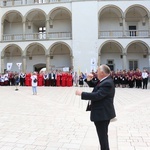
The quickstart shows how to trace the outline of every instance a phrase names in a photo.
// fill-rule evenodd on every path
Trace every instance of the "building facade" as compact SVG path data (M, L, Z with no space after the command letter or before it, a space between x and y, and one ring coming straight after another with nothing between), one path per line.
M124 70L122 69L130 70L138 68L142 70L144 68L150 68L150 0L108 0L110 1L104 0L2 0L0 3L0 57L0 67L1 73L9 69L13 71L17 71L30 72L35 70L38 71L45 66L48 71L68 67L76 71L89 72L101 64L108 64L112 70ZM17 64L21 64L18 68Z

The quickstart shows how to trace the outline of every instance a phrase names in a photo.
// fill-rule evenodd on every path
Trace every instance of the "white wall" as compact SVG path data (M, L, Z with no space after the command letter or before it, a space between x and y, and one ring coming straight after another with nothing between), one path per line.
M72 5L72 26L73 44L72 46L74 58L74 69L76 72L80 68L81 71L85 72L86 68L89 72L90 70L91 57L92 59L93 57L97 59L97 47L98 31L98 27L97 8L97 2L95 1L89 2L91 1L86 1L86 7L84 2L73 2Z
M54 20L53 23L53 28L50 28L49 31L52 32L71 32L71 21L67 19L68 20Z
M123 66L123 61L120 57L121 54L119 53L103 53L101 56L101 57L100 61L101 59L100 63L103 64L107 64L107 60L113 60L115 65L114 66L114 70L118 70L116 69L122 70Z
M128 64L129 60L137 60L138 61L139 69L142 70L143 70L143 67L148 67L149 65L149 63L147 58L143 58L143 55L139 53L129 53L131 54L127 55L127 68L129 65L128 66L129 62ZM129 69L129 68L128 67L128 69Z
M27 72L32 72L34 68L32 67L36 64L41 64L39 63L46 64L46 62L45 55L39 56L34 56L33 54L32 59L33 60L29 60L29 57L27 57L26 66L27 64Z
M100 31L107 31L108 29L115 30L122 30L122 26L119 25L119 17L115 16L117 15L112 14L111 17L108 15L111 15L107 13L101 17L100 22L100 29L99 27Z
M69 55L54 55L53 59L50 59L50 65L53 66L54 65L56 69L58 68L67 67L71 67L71 60Z
M21 23L5 23L4 34L22 34L23 32L23 24Z

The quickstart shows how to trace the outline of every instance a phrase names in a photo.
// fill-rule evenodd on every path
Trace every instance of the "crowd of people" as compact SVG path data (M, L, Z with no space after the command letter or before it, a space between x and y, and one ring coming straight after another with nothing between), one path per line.
M48 73L49 72L41 72L37 73L36 71L37 79L37 86L72 86L73 84L73 78L72 73L68 72L57 71L56 69L56 71L52 71ZM0 75L0 85L3 86L7 86L16 85L16 83L19 79L19 85L22 86L32 86L32 77L35 72L27 73L19 72L21 73L16 72L8 71Z
M148 82L150 74L149 74L148 70L144 69L145 70L141 71L138 69L135 70L137 71L130 70L132 71L127 71L123 70L123 71L112 72L112 76L115 84L115 87L119 87L126 88L124 87L134 88L132 87L147 89Z
M143 71L140 71L140 69L136 69L135 71L133 70L128 71L124 70L111 71L111 76L113 79L115 86L116 87L126 88L124 87L132 88L140 88L147 89L148 84L149 80L150 74L148 71L149 70L144 69ZM83 81L86 79L87 75L86 72L84 75L82 72L77 80L77 74L75 80L74 80L76 87L77 85L82 86L87 86L85 82ZM97 74L96 72L92 72L93 76L94 76L93 79L95 82L99 79L97 79Z
M87 77L87 73L79 72L81 73L75 72L71 72L73 71L68 72L64 72L59 70L52 70L54 71L46 72L40 72L36 74L37 76L37 86L62 86L62 87L66 86L70 87L71 86L78 86L82 87L83 86L87 86L86 82L84 82ZM129 71L124 70L114 71L111 72L111 76L113 79L115 86L115 87L119 87L126 88L124 87L134 88L132 87L147 89L148 82L150 74L149 73L145 68L142 72L138 69ZM0 74L0 85L2 86L6 86L17 85L15 84L22 86L32 86L32 78L31 78L34 72L32 73L28 73L7 71L6 73ZM94 75L93 80L97 81L97 72L92 71L91 73Z

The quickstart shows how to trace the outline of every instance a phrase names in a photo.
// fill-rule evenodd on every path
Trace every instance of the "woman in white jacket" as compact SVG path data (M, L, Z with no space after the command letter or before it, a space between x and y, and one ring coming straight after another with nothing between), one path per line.
M34 72L31 77L31 83L32 87L33 95L37 95L37 82L38 84L37 79L37 74L38 73Z

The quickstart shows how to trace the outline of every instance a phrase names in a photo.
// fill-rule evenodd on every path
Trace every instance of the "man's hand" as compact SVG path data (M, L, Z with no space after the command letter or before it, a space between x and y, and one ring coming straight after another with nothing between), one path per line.
M93 74L88 74L87 77L87 81L89 81L93 79Z
M77 90L76 90L75 94L81 96L82 92L83 91Z

